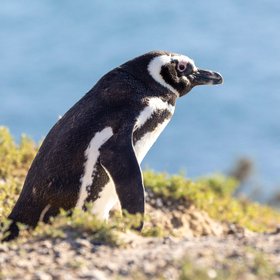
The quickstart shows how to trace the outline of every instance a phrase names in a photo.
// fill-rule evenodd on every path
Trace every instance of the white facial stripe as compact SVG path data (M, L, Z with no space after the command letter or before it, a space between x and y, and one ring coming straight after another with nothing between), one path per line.
M137 119L136 123L135 128L140 128L152 115L156 110L164 110L164 109L168 110L172 115L174 112L175 107L168 103L157 97L156 97L149 98L148 103L148 104L140 114Z
M184 63L189 63L193 66L195 71L198 69L195 65L193 60L186 56L180 55L171 56L167 55L162 55L156 57L152 59L148 66L148 71L155 81L156 81L162 85L170 90L178 96L179 96L179 92L170 85L167 83L165 81L161 75L160 73L161 71L161 67L166 64L170 63L172 60L176 60L186 62Z
M87 187L91 185L93 181L93 174L97 160L100 154L99 150L104 143L113 135L113 132L111 127L106 127L101 131L96 133L90 142L84 154L86 159L84 166L84 173L80 180L81 183L79 197L77 202L76 207L82 208L87 197L88 196Z
M152 131L145 134L142 138L137 141L134 147L135 152L137 159L139 163L140 164L149 150L155 142L156 140L169 122L170 120L171 119L167 119L162 123L161 123Z
M161 72L161 68L162 66L171 62L171 56L166 55L162 55L154 58L152 60L149 64L148 67L148 71L155 81L156 81L160 84L168 89L174 93L178 96L179 96L179 92L170 85L166 83L160 73Z

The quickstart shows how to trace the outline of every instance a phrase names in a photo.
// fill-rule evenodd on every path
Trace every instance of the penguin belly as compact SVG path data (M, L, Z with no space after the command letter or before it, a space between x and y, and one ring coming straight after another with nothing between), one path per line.
M112 179L106 170L105 170L109 178L109 180L102 190L98 195L98 199L94 201L92 209L92 213L98 218L102 220L108 220L110 212L113 208L115 208L120 211L121 209L120 202L118 197L116 191L115 185Z
M98 198L94 201L92 209L92 213L102 220L108 220L110 211L114 208L120 211L121 207L119 199L117 195L114 183L110 175L103 166L102 168L106 171L108 178L109 176L109 181L105 185L98 195ZM137 159L140 164L151 147L169 122L169 119L161 123L152 131L145 134L141 139L137 141L134 147L135 152Z
M84 166L84 173L81 179L80 195L76 207L80 208L84 207L85 202L93 201L92 213L100 219L105 220L109 218L110 211L114 208L121 210L120 202L116 190L115 185L108 171L101 165L97 168L99 158L100 154L99 150L103 144L105 144L113 134L112 129L108 127L96 133L92 139L85 152L85 156L86 160ZM135 129L132 136L135 155L139 164L140 164L151 147L169 122L174 111L174 107L158 98L149 98L148 105L143 108L138 117L135 124ZM102 169L102 173L105 173L106 179L105 183L103 182L101 188L99 184L95 185L95 179L99 177L100 169ZM89 188L99 188L100 190L97 197L90 199Z
M111 209L115 209L121 212L121 207L119 199L116 190L115 185L110 175L103 166L102 168L106 171L106 173L109 179L100 192L97 199L93 203L92 209L92 213L97 217L102 220L108 220ZM152 131L146 133L142 138L138 140L134 146L135 153L139 164L140 164L149 150L155 142L168 123L169 119L161 123Z
M86 202L94 201L92 209L92 213L98 217L99 219L106 220L108 219L110 210L119 203L118 197L116 193L115 186L111 177L104 167L100 165L99 161L100 153L100 148L110 139L113 134L112 127L107 127L102 130L96 133L95 134L84 153L85 157L84 170L82 177L80 179L80 190L78 198L76 205L77 208L84 209ZM100 190L97 196L90 193L96 193L95 188Z

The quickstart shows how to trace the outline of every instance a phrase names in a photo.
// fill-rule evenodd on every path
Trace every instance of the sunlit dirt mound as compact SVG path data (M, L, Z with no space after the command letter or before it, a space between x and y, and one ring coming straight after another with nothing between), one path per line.
M177 237L188 237L211 236L221 237L230 234L237 234L242 235L249 232L248 230L234 224L235 223L221 222L212 219L205 211L198 209L192 204L184 202L184 200L174 200L161 197L149 190L147 190L146 205L146 210L147 220L144 227L153 228L157 227L161 229L163 233L168 234L168 233Z

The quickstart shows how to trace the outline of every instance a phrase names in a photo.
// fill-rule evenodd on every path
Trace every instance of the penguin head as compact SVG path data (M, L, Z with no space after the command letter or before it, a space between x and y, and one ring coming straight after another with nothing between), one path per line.
M163 51L152 51L125 63L122 67L132 74L150 86L158 89L158 85L172 92L178 97L180 97L186 94L194 87L200 85L209 85L220 84L223 82L223 78L219 73L208 70L202 70L197 67L192 59L184 55Z
M223 83L223 78L219 73L208 70L202 70L197 67L192 59L184 55L166 52L165 53L159 52L155 52L154 57L150 61L147 68L149 73L155 81L159 83L173 92L180 97L186 94L194 87L200 85L212 85L219 84Z

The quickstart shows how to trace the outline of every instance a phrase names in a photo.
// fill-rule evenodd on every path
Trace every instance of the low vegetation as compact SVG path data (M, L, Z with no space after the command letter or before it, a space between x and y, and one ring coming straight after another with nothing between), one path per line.
M280 224L280 213L272 208L267 206L256 203L244 198L236 198L233 195L239 185L237 181L233 179L220 174L205 178L201 178L195 181L186 178L181 175L169 175L165 173L157 173L150 171L146 171L144 174L145 187L166 200L175 200L177 204L190 205L194 204L197 208L205 211L214 219L219 221L235 223L250 230L258 232L272 231L275 230L275 226Z
M6 217L14 204L21 189L25 177L28 169L38 149L38 145L33 141L24 135L22 136L19 144L17 145L14 141L12 137L7 128L3 127L0 127L0 202L0 221L4 222L3 221L4 217Z
M144 182L147 189L151 191L165 202L173 202L177 205L182 205L186 207L193 204L197 208L205 211L214 219L219 221L235 223L241 226L257 232L269 231L275 229L275 225L280 224L280 213L270 207L258 204L245 199L234 198L233 194L238 186L238 182L231 178L226 177L222 175L216 175L206 178L201 178L195 181L186 178L182 175L169 175L165 173L156 173L148 170L144 174ZM2 224L15 202L22 187L25 176L32 161L38 150L38 144L24 135L17 145L6 127L0 127L0 218ZM95 228L102 230L109 229L108 226L97 223L92 216L84 213L77 213L70 217L63 215L56 223L58 228L62 228L63 224L77 228L92 229L94 223L96 223ZM159 236L163 234L158 227L153 229L149 228L144 231L144 235L154 235ZM110 226L117 228L116 223ZM120 224L120 219L114 219Z

